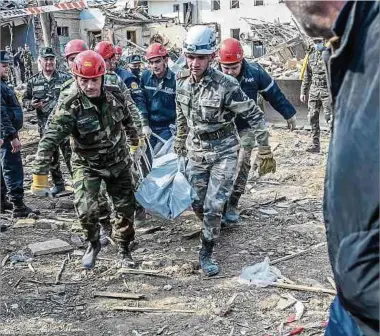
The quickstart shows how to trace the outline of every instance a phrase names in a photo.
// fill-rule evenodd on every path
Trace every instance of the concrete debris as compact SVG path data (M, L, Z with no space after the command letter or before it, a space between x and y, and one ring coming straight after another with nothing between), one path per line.
M257 19L247 18L241 18L248 23L250 27L250 31L246 33L242 33L240 37L247 50L251 51L250 57L255 59L255 61L259 62L272 77L279 79L299 79L302 66L307 50L310 46L310 42L305 35L303 35L296 24L275 22L270 22Z
M55 239L51 240L37 243L29 244L28 247L31 251L34 256L49 254L56 253L60 253L69 252L73 250L73 248L66 242L62 240L58 239Z

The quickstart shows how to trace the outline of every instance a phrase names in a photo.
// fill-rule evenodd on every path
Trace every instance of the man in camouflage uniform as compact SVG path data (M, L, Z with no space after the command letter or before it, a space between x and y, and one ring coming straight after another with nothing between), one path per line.
M306 150L307 152L316 153L320 153L320 132L319 117L321 109L322 108L324 112L326 121L330 127L332 122L331 105L331 101L327 84L327 76L325 64L322 55L324 48L323 39L315 39L316 44L309 53L305 74L302 82L300 99L302 103L306 103L307 95L309 95L308 102L308 106L309 118L312 130L312 143Z
M38 73L30 78L27 83L27 88L23 100L27 107L36 110L40 137L43 137L49 116L55 108L59 97L62 85L71 78L70 74L56 70L56 57L52 48L48 47L44 47L40 49L39 58L39 63L42 70ZM65 189L64 181L59 162L59 150L57 149L54 153L51 164L50 170L54 186L52 189L52 194L55 195ZM68 140L62 142L60 146L64 160L69 171L71 174L71 152Z
M72 70L77 79L67 89L63 91L53 119L39 145L33 172L33 179L32 192L38 195L45 195L47 191L47 176L50 159L57 145L69 135L71 139L72 149L73 177L75 198L74 202L79 219L89 243L82 261L84 268L89 269L94 268L96 257L101 247L99 240L100 231L98 205L98 197L102 180L106 185L107 191L112 199L115 210L113 237L118 244L120 258L123 266L133 262L129 249L129 244L134 238L133 216L135 205L129 156L126 139L126 133L129 137L131 154L133 157L138 148L139 138L123 96L103 88L103 77L106 71L105 63L101 56L92 50L82 51L75 59Z
M6 49L5 49L8 54L10 58L9 68L9 72L8 81L10 85L14 88L17 86L17 80L14 65L14 59L13 54L11 50L10 46L6 46Z
M23 61L25 69L25 79L27 80L34 75L33 74L32 64L34 60L28 44L25 44L24 51L22 55L23 57Z
M247 120L253 129L265 123L262 112L255 103L244 94L236 80L210 67L214 55L216 40L214 31L206 26L195 26L189 29L184 44L184 50L189 69L177 73L177 93L176 97L177 109L177 134L174 147L178 155L188 155L189 160L187 170L189 181L199 197L192 205L195 213L202 221L203 225L201 237L202 247L199 254L201 268L206 275L211 276L219 272L218 266L212 259L212 254L215 242L219 236L223 209L232 191L237 162L237 155L240 145L234 121L235 116L239 114ZM266 167L272 169L274 164L273 156L270 151L259 148L258 156L260 160L259 169Z
M115 71L116 54L116 49L111 42L105 41L101 41L95 47L95 51L102 56L106 64L106 73L104 77L104 86L109 90L123 95L127 103L133 120L138 131L139 137L141 134L141 129L142 129L139 110L136 105L134 99L141 101L142 99L142 94L141 89L138 87L135 76L129 75L127 80L123 80ZM111 236L112 230L110 223L111 210L110 203L108 200L106 189L102 186L99 195L99 209L101 229L101 242L104 247L108 242L107 237ZM127 71L125 69L123 73L124 75Z

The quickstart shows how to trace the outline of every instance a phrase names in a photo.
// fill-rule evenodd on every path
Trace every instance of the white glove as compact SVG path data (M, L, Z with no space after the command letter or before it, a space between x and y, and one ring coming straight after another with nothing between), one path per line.
M289 130L291 131L295 130L296 126L296 117L295 115L293 116L289 119L286 120L288 125Z
M152 132L151 128L148 126L143 126L142 131L143 135L147 138L149 138L151 136Z

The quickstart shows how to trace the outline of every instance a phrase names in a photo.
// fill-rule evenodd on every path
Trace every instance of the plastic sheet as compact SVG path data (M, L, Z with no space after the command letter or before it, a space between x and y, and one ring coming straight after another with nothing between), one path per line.
M149 212L160 216L166 219L174 219L187 209L197 197L196 193L187 180L184 174L185 166L184 158L178 158L175 153L170 153L157 158L155 157L152 170L141 183L135 195L138 202Z

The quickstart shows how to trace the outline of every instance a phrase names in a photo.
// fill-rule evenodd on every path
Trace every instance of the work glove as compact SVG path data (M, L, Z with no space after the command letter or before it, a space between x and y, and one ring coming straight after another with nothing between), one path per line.
M296 117L295 115L290 118L285 121L287 121L288 129L291 131L295 130L296 126Z
M32 179L32 183L31 190L32 194L37 196L40 197L52 197L51 191L50 191L48 183L48 175L37 175L33 174Z
M131 157L134 162L138 162L140 159L142 154L140 146L140 142L139 140L139 144L135 146L133 145L131 145L129 146L130 154Z
M150 137L152 133L152 129L148 126L143 126L142 128L142 132L145 137L148 138Z
M275 173L276 171L276 162L273 156L270 146L260 146L258 149L258 153L256 157L254 165L255 169L259 168L258 169L259 176L262 176L268 173Z

